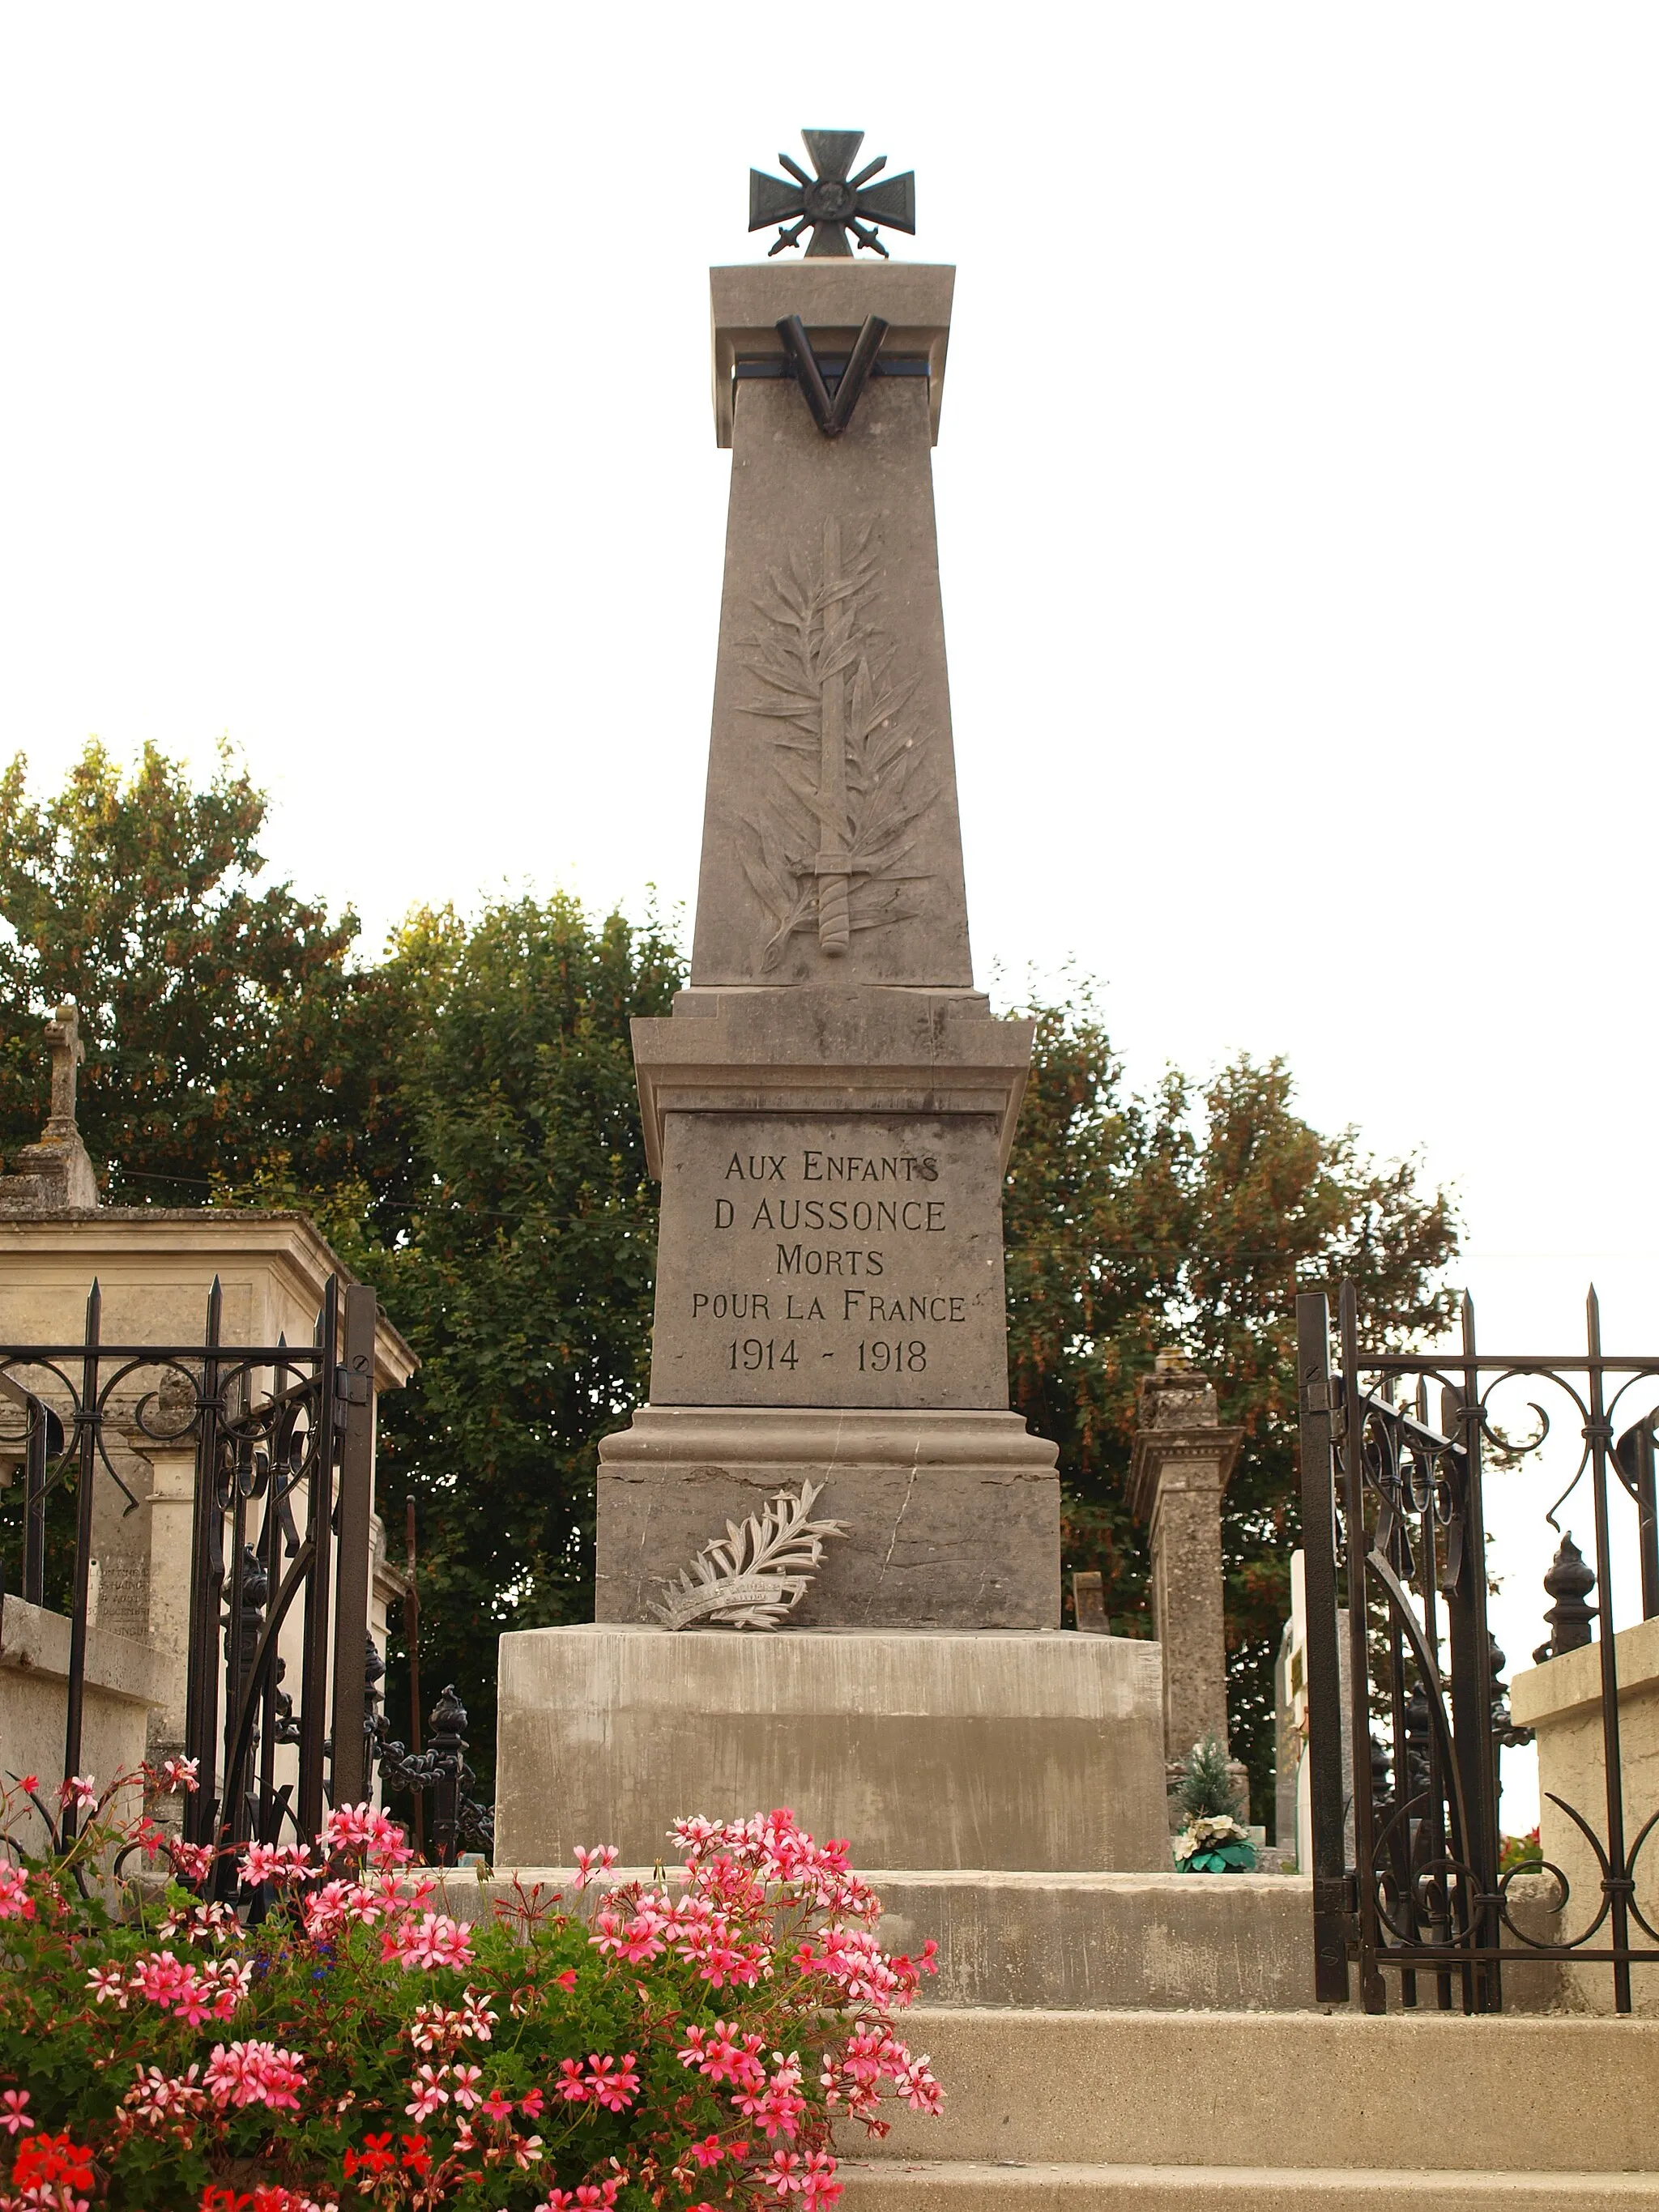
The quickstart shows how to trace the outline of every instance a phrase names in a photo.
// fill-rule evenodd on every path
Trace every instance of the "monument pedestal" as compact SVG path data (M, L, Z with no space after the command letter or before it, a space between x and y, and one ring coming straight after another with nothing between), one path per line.
M857 1865L918 1869L1133 1870L1167 1867L1159 1651L1151 1642L1065 1633L790 1631L773 1635L604 1625L521 1632L501 1638L496 1859L505 1868L569 1864L575 1844L615 1843L624 1863L647 1865L666 1856L672 1820L694 1814L732 1820L786 1805L813 1834L852 1838Z
M803 1479L825 1487L820 1511L846 1523L846 1536L830 1541L815 1581L791 1617L792 1626L1057 1629L1060 1613L1059 1493L1055 1446L1030 1434L1018 1415L996 1411L644 1407L628 1428L600 1443L595 1617L601 1622L651 1622L666 1569L684 1565L721 1526L758 1512L781 1486L798 1489Z

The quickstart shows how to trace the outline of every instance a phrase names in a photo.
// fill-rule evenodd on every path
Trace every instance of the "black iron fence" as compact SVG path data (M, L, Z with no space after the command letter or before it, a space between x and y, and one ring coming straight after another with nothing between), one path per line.
M423 1757L392 1741L378 1705L382 1662L368 1631L377 1303L372 1290L329 1279L310 1346L226 1346L219 1282L210 1292L203 1342L187 1346L104 1343L100 1287L93 1285L78 1345L0 1345L0 1440L21 1471L21 1595L33 1605L47 1602L50 1560L70 1627L64 1754L65 1777L81 1772L98 1486L112 1484L128 1516L144 1504L125 1478L135 1458L187 1452L194 1457L181 1751L199 1764L200 1788L184 1801L184 1840L223 1851L215 1878L224 1894L234 1893L234 1848L318 1834L326 1804L361 1802L370 1791L377 1761L386 1787L434 1793L436 1859L489 1844L489 1815L469 1797L464 1711L450 1689L433 1715L434 1741ZM61 1840L75 1836L78 1815L72 1802L63 1813Z
M1632 1967L1659 1960L1659 1934L1637 1905L1636 1869L1659 1811L1636 1826L1626 1808L1613 1585L1619 1547L1629 1544L1639 1557L1643 1617L1659 1614L1659 1517L1656 1516L1654 1433L1659 1410L1643 1404L1659 1381L1659 1359L1606 1355L1593 1290L1583 1352L1498 1356L1478 1349L1472 1305L1464 1301L1462 1343L1455 1353L1362 1352L1353 1286L1342 1286L1335 1357L1325 1294L1300 1295L1297 1318L1316 1993L1322 2002L1346 2002L1352 1961L1367 2011L1389 2002L1385 1974L1400 1977L1395 2002L1419 2003L1425 1981L1439 2007L1484 2012L1502 2008L1504 1967L1525 1958L1606 1965L1616 2011L1632 2009ZM1577 1895L1564 1870L1540 1859L1501 1864L1498 1748L1526 1740L1512 1723L1487 1613L1486 1480L1535 1454L1564 1419L1577 1441L1577 1463L1547 1516L1561 1540L1549 1576L1545 1659L1597 1642L1601 1795L1595 1804L1550 1800L1587 1841L1601 1875L1596 1895ZM1522 1872L1542 1873L1557 1924L1547 1940L1512 1888ZM1557 1516L1575 1495L1594 1520L1594 1565L1585 1560Z

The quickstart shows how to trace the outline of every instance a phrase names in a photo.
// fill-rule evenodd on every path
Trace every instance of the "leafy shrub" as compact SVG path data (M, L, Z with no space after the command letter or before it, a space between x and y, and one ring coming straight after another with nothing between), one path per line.
M496 2212L667 2212L702 2207L827 2212L841 2193L830 2128L846 2119L885 2133L884 2103L936 2112L942 2095L924 2057L913 2057L890 2025L933 1964L884 1954L872 1932L880 1905L836 1843L818 1845L782 1810L737 1825L692 1819L675 1824L684 1867L671 1879L608 1882L615 1849L580 1850L571 1895L521 1887L485 1922L460 1923L410 1860L401 1830L370 1806L337 1808L315 1845L246 1846L236 1861L238 1906L215 1896L216 1855L166 1835L152 1816L161 1790L195 1785L188 1762L172 1760L97 1796L81 1778L63 1793L91 1817L67 1844L29 1778L0 1799L7 1852L0 1867L0 2209L145 2206L175 2212L324 2212L357 2197L383 2208L452 2206ZM109 1870L136 1852L170 1859L172 1879L126 1892L118 1917ZM117 1790L139 1781L147 1808L122 1825L109 1816ZM18 1832L37 1814L47 1826L48 1848L32 1856Z

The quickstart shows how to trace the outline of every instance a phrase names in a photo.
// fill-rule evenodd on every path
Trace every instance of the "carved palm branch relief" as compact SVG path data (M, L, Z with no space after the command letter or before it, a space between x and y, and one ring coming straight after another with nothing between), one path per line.
M833 519L824 523L821 558L815 563L793 553L787 568L769 571L769 589L754 603L764 627L744 648L758 689L744 710L776 726L769 732L773 769L741 818L740 857L748 881L776 926L762 957L763 970L775 968L795 931L816 929L821 950L832 958L848 952L852 934L919 916L930 872L909 866L916 824L938 793L926 735L910 711L914 682L896 683L890 675L891 653L871 618L878 570L872 523L848 532Z
M800 1601L822 1561L823 1540L846 1533L839 1522L811 1519L811 1508L824 1487L804 1480L799 1495L780 1491L761 1514L751 1516L740 1525L727 1521L725 1538L712 1540L678 1578L664 1583L664 1602L649 1609L669 1630L678 1630L697 1620L737 1627L775 1628Z

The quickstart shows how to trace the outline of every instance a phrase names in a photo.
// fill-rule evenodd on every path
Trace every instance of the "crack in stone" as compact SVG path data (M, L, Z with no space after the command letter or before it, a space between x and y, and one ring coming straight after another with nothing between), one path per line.
M903 1498L894 1522L889 1545L881 1571L884 1581L891 1562L900 1528L908 1510L919 1470L919 1449L914 1456Z

